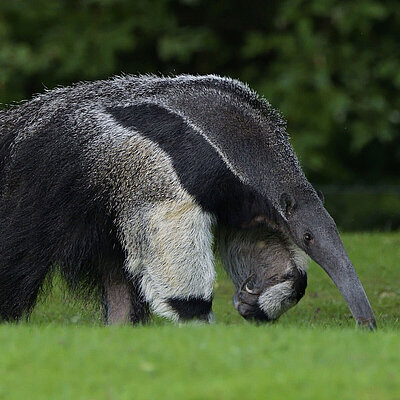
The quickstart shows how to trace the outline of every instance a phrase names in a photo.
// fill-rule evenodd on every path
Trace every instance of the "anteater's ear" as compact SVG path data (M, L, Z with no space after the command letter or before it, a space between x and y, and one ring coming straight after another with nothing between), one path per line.
M280 198L280 204L281 208L286 216L288 216L294 211L295 207L295 200L293 196L287 193L283 193Z
M325 198L322 192L323 191L317 190L316 191L316 192L319 198L324 205L325 202Z

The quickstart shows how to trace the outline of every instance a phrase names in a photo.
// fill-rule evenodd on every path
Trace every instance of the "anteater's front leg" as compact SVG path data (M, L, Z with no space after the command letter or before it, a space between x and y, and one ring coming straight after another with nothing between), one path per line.
M217 229L217 239L220 254L225 268L235 284L236 290L234 297L234 306L244 318L267 321L276 320L279 316L292 307L303 297L307 284L307 276L306 272L308 259L304 252L294 245L289 238L265 226L261 226L246 230L236 230L231 228Z
M192 320L211 322L214 318L212 311L213 285L215 278L214 261L211 247L212 239L211 229L212 217L191 201L186 199L182 201L170 201L160 202L151 206L146 212L141 213L141 248L134 254L140 254L140 262L137 261L136 255L129 256L126 264L128 273L135 275L140 272L140 289L153 312L177 322ZM133 250L134 246L127 238L125 242L128 253ZM127 227L124 232L130 232Z

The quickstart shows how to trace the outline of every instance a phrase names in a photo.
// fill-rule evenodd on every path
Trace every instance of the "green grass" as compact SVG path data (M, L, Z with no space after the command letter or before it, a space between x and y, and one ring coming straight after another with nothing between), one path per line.
M55 287L51 295L39 303L29 321L18 324L4 324L0 326L0 399L248 399L400 399L400 233L388 234L348 234L343 237L347 249L367 292L378 320L379 330L374 333L356 329L348 309L338 291L319 266L310 264L309 283L305 298L275 324L257 326L247 322L238 316L231 303L232 285L223 272L219 271L214 306L218 324L211 326L192 324L177 326L159 319L144 327L102 327L99 306L68 301L59 286Z

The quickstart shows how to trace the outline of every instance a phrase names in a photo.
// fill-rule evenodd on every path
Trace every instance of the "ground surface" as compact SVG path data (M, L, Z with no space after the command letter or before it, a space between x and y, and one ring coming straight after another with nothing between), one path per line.
M212 326L192 325L176 326L158 319L144 327L102 327L98 307L93 305L72 304L57 286L52 295L38 305L29 322L0 325L0 399L158 399L400 399L400 233L392 234L348 234L343 236L346 247L364 285L376 315L380 329L375 334L356 329L347 308L338 291L318 266L311 264L309 272L309 284L305 298L274 325L256 326L241 319L231 305L232 286L224 274L220 271L216 289L214 308L218 323Z

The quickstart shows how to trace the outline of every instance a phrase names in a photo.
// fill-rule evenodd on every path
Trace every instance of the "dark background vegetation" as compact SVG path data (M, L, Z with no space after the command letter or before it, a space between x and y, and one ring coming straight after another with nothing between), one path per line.
M400 2L396 0L274 0L270 1L196 0L16 0L4 1L0 0L0 104L26 99L36 92L82 80L94 80L121 73L203 74L212 73L231 76L246 81L283 112L288 121L288 129L307 176L316 185L326 190L327 206L343 229L395 229L400 227L400 47Z

